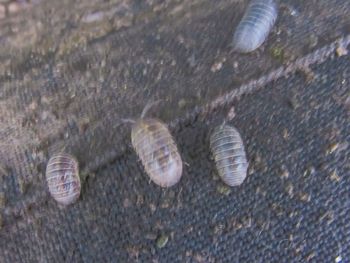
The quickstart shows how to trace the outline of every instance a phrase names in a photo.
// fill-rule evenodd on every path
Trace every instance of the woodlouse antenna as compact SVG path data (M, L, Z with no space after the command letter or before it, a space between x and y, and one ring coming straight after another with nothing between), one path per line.
M157 100L155 101L149 101L144 108L142 112L140 117L141 119L145 117L145 116L148 112L150 109L151 108L160 102L162 100Z

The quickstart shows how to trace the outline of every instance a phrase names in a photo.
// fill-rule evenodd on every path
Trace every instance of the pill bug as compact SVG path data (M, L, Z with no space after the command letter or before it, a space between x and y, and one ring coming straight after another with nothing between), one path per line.
M133 121L131 136L132 144L151 180L156 184L162 187L170 187L178 183L182 175L182 171L183 167L182 160L176 145L166 125L158 119L152 118L144 118L145 114L153 104L148 103L142 113L140 119Z
M76 201L79 197L81 188L81 184L79 176L79 169L77 160L72 156L68 154L64 153L58 153L51 157L47 165L46 174L46 178L50 194L59 203L64 205L68 205Z
M236 186L242 184L245 179L247 174L248 164L244 147L243 142L239 133L236 128L225 124L216 127L212 133L210 137L210 148L214 158L215 162L219 175L223 181L227 184L231 186Z
M242 19L237 27L233 37L232 46L235 51L243 53L247 53L252 51L256 49L264 42L268 35L277 18L277 5L274 0L252 0L248 6L246 11Z

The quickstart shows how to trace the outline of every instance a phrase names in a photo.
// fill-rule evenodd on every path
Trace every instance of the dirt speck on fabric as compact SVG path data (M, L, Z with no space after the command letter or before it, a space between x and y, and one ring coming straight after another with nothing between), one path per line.
M281 171L280 175L282 179L288 179L289 177L289 172L286 166L284 165L282 165L281 170Z
M326 155L329 155L335 152L339 147L339 143L335 142L333 143L331 143L326 150Z
M6 198L5 197L5 193L1 192L0 195L0 209L4 208L5 206Z
M163 235L160 235L156 242L157 247L160 249L164 247L165 247L169 240L169 236L165 234L161 234Z
M341 180L340 176L338 174L337 170L335 170L331 173L330 178L331 180L336 182L340 182Z
M305 192L299 192L298 195L299 199L304 202L310 202L311 200L311 195Z
M346 47L342 46L338 46L340 47L336 48L336 55L339 57L344 56L348 54L348 49L347 51Z
M217 192L223 195L224 195L228 196L231 192L231 188L229 186L222 184L221 184L217 186Z

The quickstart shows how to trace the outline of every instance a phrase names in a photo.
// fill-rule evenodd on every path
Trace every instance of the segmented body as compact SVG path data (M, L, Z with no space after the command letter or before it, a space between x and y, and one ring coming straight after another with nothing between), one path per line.
M216 165L219 175L225 183L231 186L236 186L241 184L245 179L247 174L248 164L244 147L243 142L239 133L234 127L227 125L221 125L215 128L210 138L210 147L215 160Z
M178 182L182 175L182 169L183 167L181 158L175 143L168 129L165 124L155 119L148 118L146 119L140 119L133 124L131 137L133 146L139 157L147 173L153 182L163 187L168 187L172 186Z
M256 49L264 42L268 35L277 18L278 8L277 10L277 5L274 0L252 0L247 9L234 34L233 41L233 47L235 51L245 53L250 52Z
M68 205L76 201L79 197L81 188L81 184L79 176L79 169L77 160L72 156L68 154L63 153L59 153L50 158L47 166L46 173L46 178L49 190L49 191L54 199L61 204Z

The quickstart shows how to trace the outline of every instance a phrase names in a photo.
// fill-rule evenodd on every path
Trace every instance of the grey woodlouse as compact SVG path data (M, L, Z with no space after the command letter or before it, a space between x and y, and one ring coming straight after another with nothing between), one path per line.
M182 175L182 171L183 167L182 160L176 145L166 125L157 119L151 118L144 118L146 113L153 104L148 103L137 121L127 120L133 123L131 135L132 144L151 180L158 185L162 187L170 187L178 183Z
M212 133L210 137L210 148L212 152L219 175L223 181L227 184L231 186L236 186L242 184L245 179L247 174L248 164L244 147L242 139L237 129L231 126L223 124L216 127Z
M278 11L276 2L273 0L252 0L248 6L242 19L237 27L233 37L232 45L234 50L238 52L245 53L251 52L256 49L264 42L268 35L277 18Z
M50 194L59 203L64 205L68 205L74 202L78 199L80 195L81 185L79 174L79 169L77 160L72 156L68 154L64 153L59 153L52 156L49 161L47 165L46 174L46 178Z

